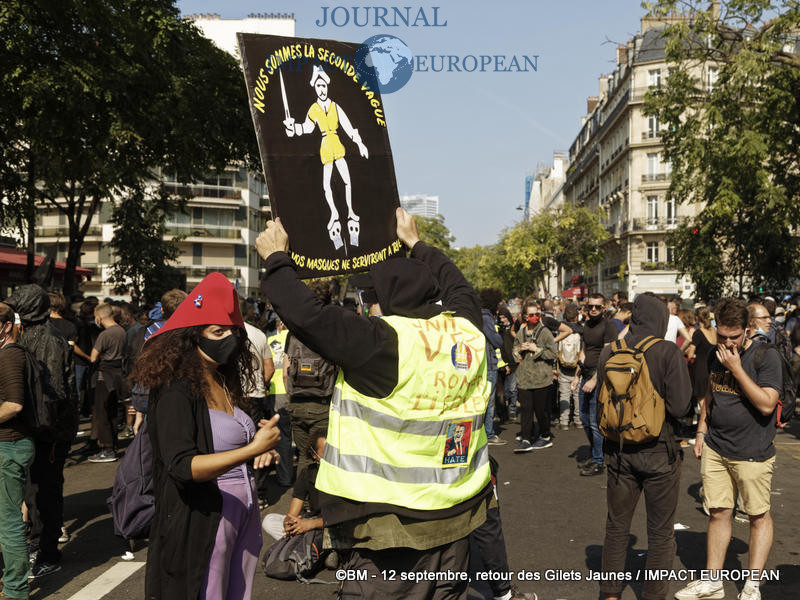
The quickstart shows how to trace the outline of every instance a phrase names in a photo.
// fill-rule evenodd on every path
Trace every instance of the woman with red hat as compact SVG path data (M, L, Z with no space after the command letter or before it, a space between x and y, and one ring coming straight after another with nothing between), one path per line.
M276 425L278 418L259 422L258 430L241 408L244 380L252 378L252 356L247 347L244 326L234 288L221 273L212 273L198 284L159 331L149 338L136 365L134 379L150 390L149 435L153 450L153 476L155 495L155 514L151 527L146 576L146 599L151 600L171 599L249 600L261 544L258 498L248 463L252 459L256 468L266 467L274 460L272 449L281 438Z

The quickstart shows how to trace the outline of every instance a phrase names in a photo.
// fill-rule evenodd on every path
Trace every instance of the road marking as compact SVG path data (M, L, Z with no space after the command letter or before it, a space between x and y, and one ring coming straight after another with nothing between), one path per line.
M787 448L784 448L780 447L778 448L790 454L794 459L799 460L800 460L800 455L796 454L791 450Z
M68 600L98 600L108 594L126 579L147 563L143 562L121 562L116 564L102 574L88 585L76 593L71 596Z

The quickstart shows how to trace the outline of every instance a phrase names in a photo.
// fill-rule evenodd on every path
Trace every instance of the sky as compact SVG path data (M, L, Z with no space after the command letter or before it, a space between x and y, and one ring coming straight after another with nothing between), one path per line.
M294 13L296 36L359 42L383 32L401 38L415 55L505 55L507 65L513 56L538 55L536 72L415 72L404 88L383 96L399 194L438 194L440 211L460 247L495 243L502 230L522 219L525 174L534 173L540 163L552 163L553 152L568 150L580 128L587 97L598 94L598 77L614 69L615 48L638 32L644 11L638 0L514 0L490 2L475 0L434 0L429 3L371 1L365 4L324 0L178 0L177 5L183 14L217 13L224 18L244 18L250 13ZM374 16L366 27L353 26L352 6L412 6L411 15L423 9L430 22L436 5L440 27L374 27ZM351 16L349 26L319 25L325 5L329 14L337 5L347 8Z

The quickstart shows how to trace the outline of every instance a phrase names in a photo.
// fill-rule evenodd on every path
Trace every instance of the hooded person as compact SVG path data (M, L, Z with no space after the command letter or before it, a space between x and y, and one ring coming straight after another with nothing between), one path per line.
M640 494L644 492L647 514L648 547L646 569L670 569L675 555L674 521L679 492L682 455L677 439L680 418L686 416L691 406L692 388L688 370L681 351L676 344L663 342L670 314L664 303L650 294L636 296L630 320L630 329L624 340L629 348L651 336L663 339L645 350L644 357L653 387L665 402L666 414L665 421L658 439L642 444L626 444L621 450L617 441L603 440L607 469L607 501L608 509L605 540L603 545L602 568L603 572L622 572L625 568L630 526ZM644 581L643 598L665 599L670 583L666 579ZM604 578L600 589L607 600L618 600L625 582ZM598 386L603 385L606 365L613 349L609 343L601 351L598 363Z
M58 547L58 538L62 535L63 519L63 472L65 460L78 428L78 403L73 352L67 340L50 321L50 300L45 290L37 284L28 284L17 289L6 301L20 316L23 332L17 343L28 349L44 366L43 372L47 378L42 383L43 392L57 403L57 417L52 435L35 439L36 457L30 469L30 479L25 498L31 522L31 545L35 558L31 571L33 577L43 576L59 570L62 555Z
M257 428L241 407L247 382L253 375L253 357L246 343L245 331L234 287L221 273L211 273L196 286L161 328L148 339L135 366L134 379L150 390L147 431L153 451L153 478L155 494L155 514L151 525L145 586L147 600L180 599L248 600L251 596L253 581L261 545L259 508L253 473L247 463L254 461L255 468L267 467L275 457L271 450L280 438L276 425L278 418L259 422Z
M266 265L262 288L283 322L305 345L341 367L331 404L327 441L315 487L320 490L322 516L334 549L346 552L345 569L365 569L370 576L359 582L342 582L341 595L367 598L444 596L466 598L467 581L385 580L380 571L437 571L445 563L452 571L468 571L468 535L483 523L492 498L487 443L483 422L488 399L485 345L479 299L456 266L440 251L420 241L413 218L401 208L397 209L397 235L411 250L411 258L393 258L372 266L366 283L361 275L359 297L376 317L365 318L339 306L323 305L300 279L288 252L288 236L279 221L269 223L255 244Z

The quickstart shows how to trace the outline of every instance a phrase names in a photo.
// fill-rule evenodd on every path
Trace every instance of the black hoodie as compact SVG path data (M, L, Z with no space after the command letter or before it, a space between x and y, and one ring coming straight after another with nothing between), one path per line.
M58 400L58 420L56 426L56 439L63 442L71 441L77 432L78 424L77 393L75 378L73 352L67 341L57 328L49 322L50 300L44 289L36 284L28 284L17 289L5 302L19 314L23 327L23 332L19 340L20 345L24 346L46 367L47 381L43 382L44 393Z
M665 401L669 427L663 427L660 439L649 444L625 446L625 451L638 451L647 450L666 451L669 436L675 434L678 423L674 420L687 415L691 406L692 388L688 370L682 352L674 342L662 341L651 347L645 354L651 380L655 389ZM633 345L650 335L662 338L666 332L669 315L666 305L656 298L648 295L639 295L635 299L631 317L629 333L624 337L628 347ZM604 373L604 366L611 353L611 347L609 343L601 351L598 366L598 385L602 384ZM607 451L618 450L618 444L605 444Z

